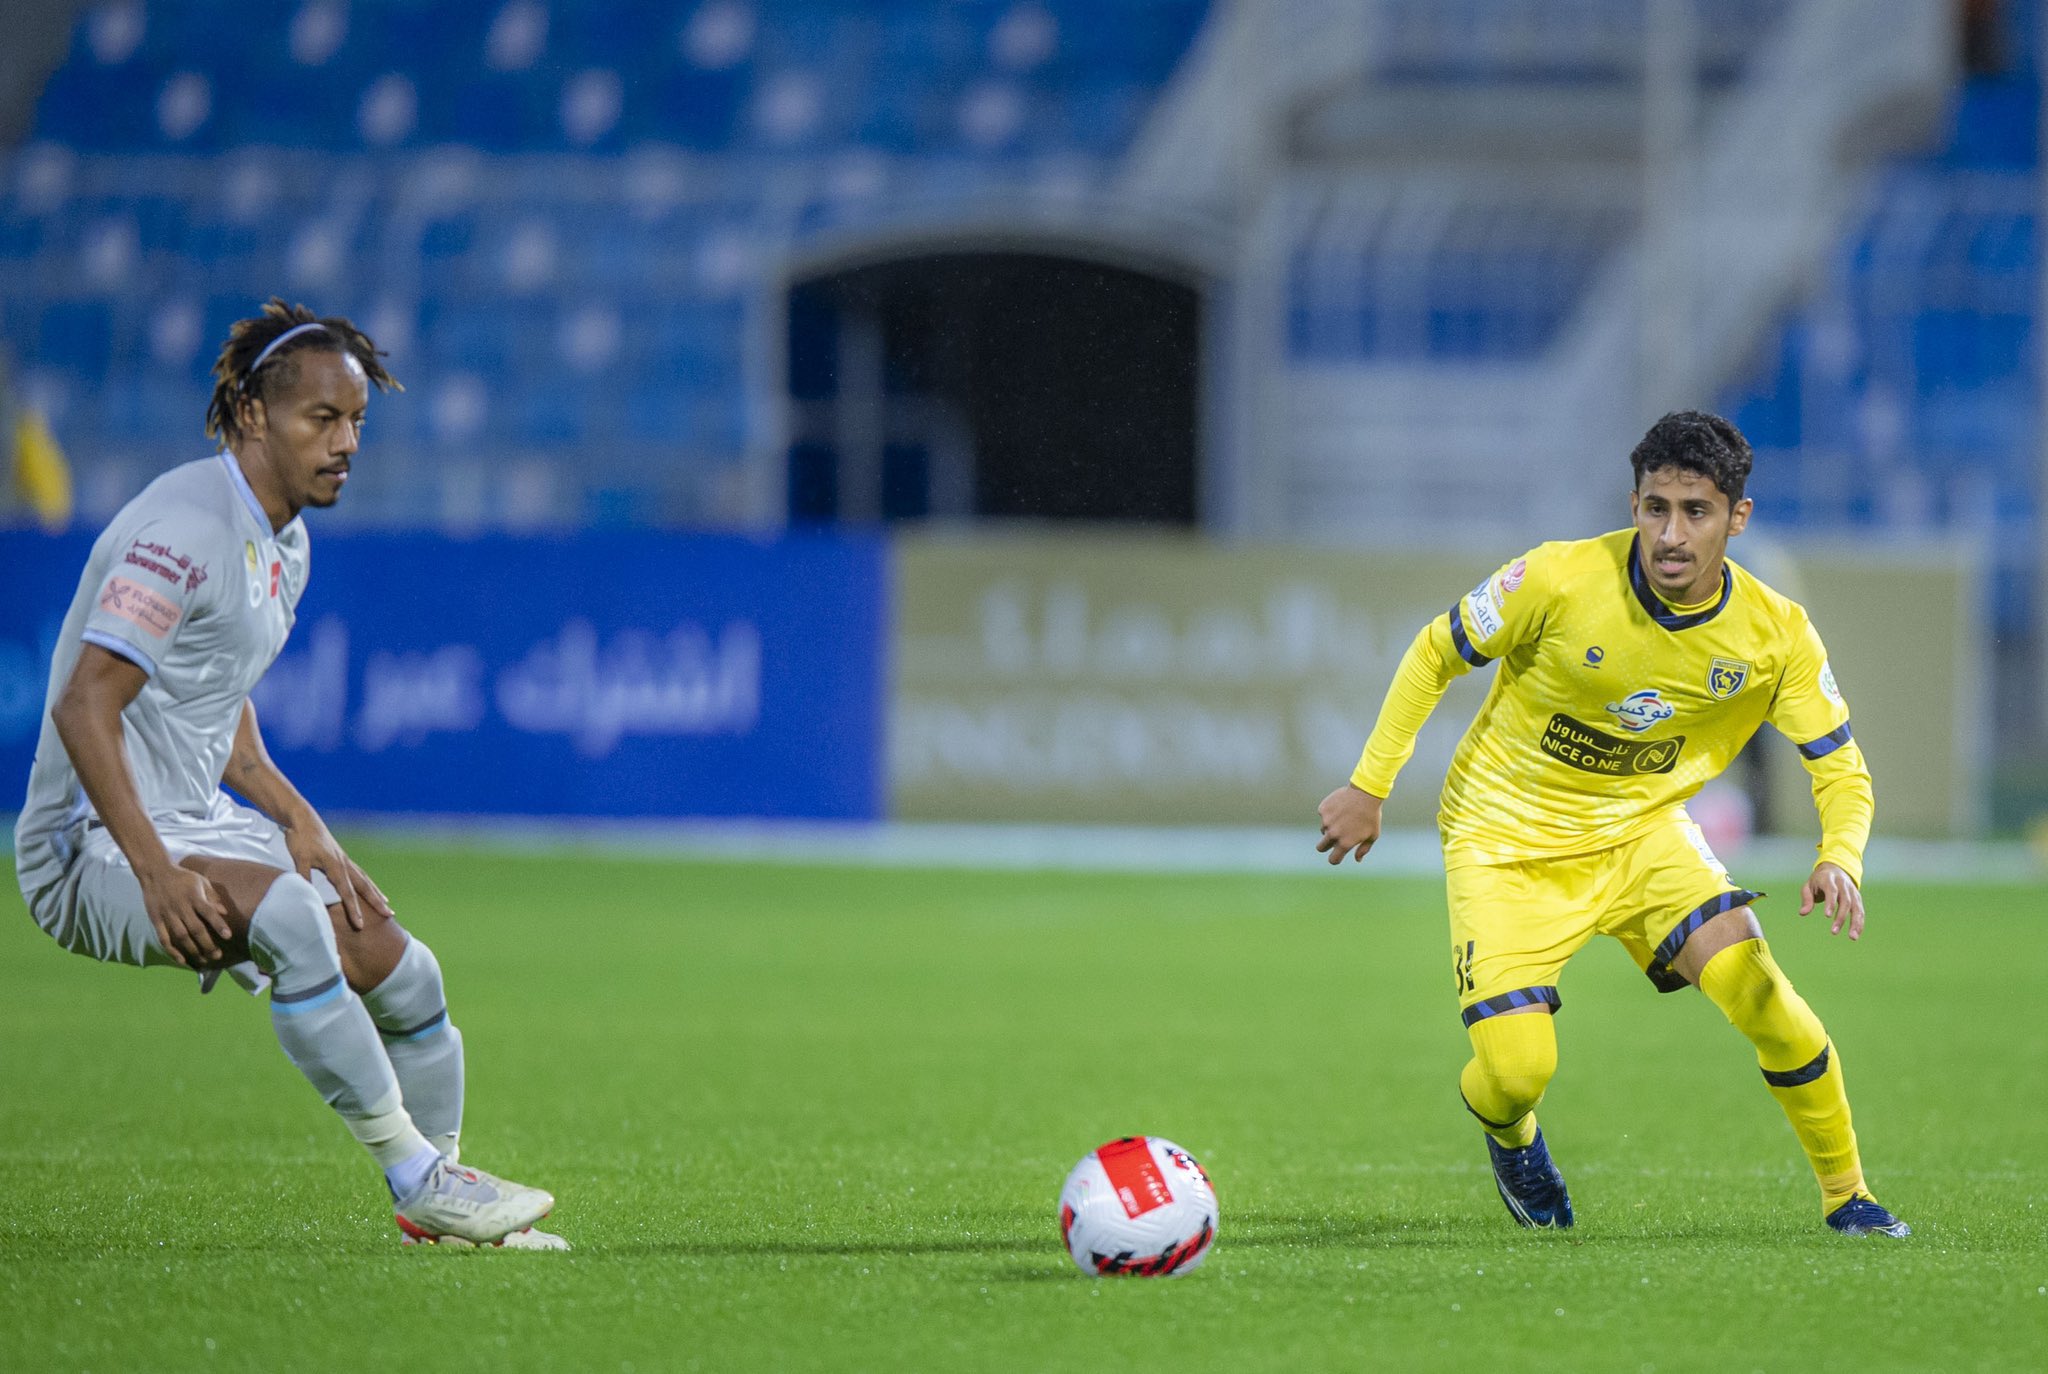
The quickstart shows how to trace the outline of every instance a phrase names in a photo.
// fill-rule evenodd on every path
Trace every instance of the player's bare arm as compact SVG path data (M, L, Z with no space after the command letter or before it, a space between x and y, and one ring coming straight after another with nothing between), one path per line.
M177 962L188 967L208 967L221 962L222 948L234 935L225 909L204 877L173 862L142 805L125 754L122 712L142 690L148 678L139 666L94 644L84 648L51 717L80 781L100 819L131 864L143 892L147 914L164 947Z
M1383 799L1349 783L1328 795L1320 804L1321 834L1316 850L1327 855L1331 865L1340 864L1347 854L1361 862L1381 835Z
M1860 889L1852 877L1840 866L1831 862L1819 863L1802 887L1802 905L1798 913L1803 916L1812 913L1817 905L1831 921L1830 934L1841 934L1846 924L1850 940L1859 940L1865 924L1865 908Z
M278 823L297 871L304 878L316 870L324 874L339 896L349 928L360 932L365 926L364 910L387 919L395 914L381 890L341 848L324 821L271 759L262 738L254 705L245 701L223 783Z

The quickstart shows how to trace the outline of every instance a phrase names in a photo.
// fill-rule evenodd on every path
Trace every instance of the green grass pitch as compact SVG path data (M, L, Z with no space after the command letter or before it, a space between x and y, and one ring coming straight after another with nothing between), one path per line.
M2029 887L1875 886L1870 934L1854 948L1778 897L1760 907L1777 951L1842 1048L1873 1184L1918 1230L1911 1241L1845 1240L1823 1230L1808 1172L1742 1041L1697 994L1657 997L1611 941L1593 944L1564 977L1563 1064L1543 1116L1579 1209L1572 1234L1521 1233L1501 1209L1453 1083L1463 1058L1438 883L1352 875L1269 878L898 872L462 852L364 845L358 855L441 957L470 1056L469 1158L556 1191L572 1256L401 1250L373 1170L274 1047L262 1003L227 988L202 1001L188 975L103 968L56 950L10 900L0 931L0 1368L30 1370L373 1368L664 1370L1214 1369L1991 1370L2037 1367L2048 1338L2048 1214L2040 1166L2048 1044L2041 1004L2048 895ZM1168 1135L1206 1162L1222 1195L1221 1238L1204 1269L1178 1281L1093 1281L1074 1272L1057 1243L1054 1195L1072 1162L1107 1137Z

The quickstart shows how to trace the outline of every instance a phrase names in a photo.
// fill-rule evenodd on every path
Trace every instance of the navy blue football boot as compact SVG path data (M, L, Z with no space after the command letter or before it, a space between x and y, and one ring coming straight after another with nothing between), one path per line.
M1826 1224L1836 1232L1847 1235L1877 1234L1904 1239L1912 1234L1910 1226L1866 1194L1857 1194L1826 1216Z
M1548 1150L1540 1128L1529 1145L1515 1150L1501 1145L1488 1134L1486 1138L1497 1189L1510 1214L1524 1227L1567 1229L1573 1225L1573 1211L1566 1185Z

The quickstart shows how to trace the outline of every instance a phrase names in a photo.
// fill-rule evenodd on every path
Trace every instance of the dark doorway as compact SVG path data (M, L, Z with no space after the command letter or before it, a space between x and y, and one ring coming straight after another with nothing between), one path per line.
M799 281L789 299L789 382L793 424L789 466L789 516L794 523L978 516L1192 524L1198 519L1197 424L1200 298L1192 286L1119 267L1031 253L941 253L861 267Z

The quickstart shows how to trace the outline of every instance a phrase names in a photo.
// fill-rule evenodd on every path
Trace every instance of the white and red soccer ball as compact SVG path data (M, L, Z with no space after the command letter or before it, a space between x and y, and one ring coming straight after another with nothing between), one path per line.
M1109 1142L1083 1158L1070 1173L1060 1193L1061 1234L1074 1263L1089 1276L1169 1277L1190 1272L1202 1263L1216 1237L1219 1213L1215 1191L1206 1172L1193 1156L1170 1141L1154 1137L1130 1137Z

